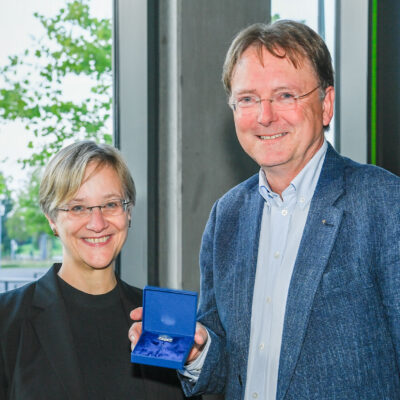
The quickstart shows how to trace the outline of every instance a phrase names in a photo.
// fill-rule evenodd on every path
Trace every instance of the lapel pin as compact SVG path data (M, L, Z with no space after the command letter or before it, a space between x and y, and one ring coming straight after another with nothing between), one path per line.
M326 225L324 224L326 224L326 220L324 218L322 221L322 224Z

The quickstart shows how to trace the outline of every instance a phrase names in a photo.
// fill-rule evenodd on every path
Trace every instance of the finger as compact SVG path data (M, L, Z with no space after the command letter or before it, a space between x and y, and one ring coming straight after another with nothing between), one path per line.
M191 362L195 360L200 354L204 347L208 339L208 333L206 329L199 323L196 323L196 330L194 340L195 341L190 352L189 353L187 360L187 362Z
M195 343L190 351L186 362L189 363L193 361L200 355L202 350L204 346L201 346L201 347Z
M193 346L190 352L189 353L188 358L187 356L186 364L190 363L196 359L199 353L199 351Z
M143 313L143 309L142 307L138 307L136 308L130 312L130 318L135 321L141 321L142 319Z
M196 331L194 339L196 345L200 348L202 348L205 344L208 338L208 334L205 328L200 324L198 324L196 328Z
M142 332L142 324L141 322L137 322L133 324L132 325L130 329L129 328L128 335L129 339L131 342L131 350L133 350L137 343L139 339Z

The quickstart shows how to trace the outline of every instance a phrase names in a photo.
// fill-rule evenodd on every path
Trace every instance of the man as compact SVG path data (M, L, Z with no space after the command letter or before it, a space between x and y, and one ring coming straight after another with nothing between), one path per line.
M290 21L279 21L271 25L255 24L239 33L232 43L225 60L223 78L233 112L237 135L242 148L261 166L260 172L231 190L214 204L204 234L200 253L201 293L195 342L181 380L186 394L205 393L224 393L227 400L242 399L341 399L399 399L400 392L400 179L377 167L361 165L339 155L324 139L324 132L333 117L334 81L330 55L322 39L306 25ZM137 326L129 332L138 337ZM138 318L141 312L135 310L131 316Z

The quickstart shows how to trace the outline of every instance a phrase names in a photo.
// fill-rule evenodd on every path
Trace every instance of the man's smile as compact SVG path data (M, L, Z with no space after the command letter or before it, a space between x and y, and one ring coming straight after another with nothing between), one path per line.
M288 134L288 132L284 132L277 134L273 135L263 136L259 136L260 139L265 140L270 140L279 138L284 136Z

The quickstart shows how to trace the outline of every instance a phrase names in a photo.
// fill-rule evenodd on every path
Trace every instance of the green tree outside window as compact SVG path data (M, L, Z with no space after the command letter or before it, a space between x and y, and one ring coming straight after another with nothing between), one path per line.
M21 54L9 56L9 62L0 68L0 73L5 83L0 89L0 124L5 124L11 121L19 121L23 123L26 131L28 148L32 149L31 156L20 160L22 167L34 167L28 186L17 191L17 201L12 202L6 183L6 177L0 175L0 194L9 201L6 213L8 220L3 225L3 249L8 246L11 237L21 243L33 237L35 241L41 234L50 233L47 221L42 214L38 206L38 187L40 180L40 171L50 158L66 144L79 140L88 139L108 143L112 142L111 122L112 110L112 38L111 19L93 17L90 13L90 0L66 0L65 5L51 18L38 13L33 14L44 28L45 34L44 38L35 39L33 45ZM72 101L63 96L63 88L71 77L86 77L86 81L91 82L88 95L78 101Z

